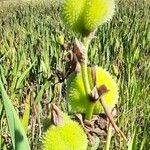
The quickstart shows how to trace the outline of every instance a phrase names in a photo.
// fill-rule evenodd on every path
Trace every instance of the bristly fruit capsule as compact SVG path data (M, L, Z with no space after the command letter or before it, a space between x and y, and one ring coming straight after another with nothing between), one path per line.
M94 31L98 26L104 23L110 19L111 19L114 13L114 11L115 5L114 0L87 0L84 12L83 19L84 23L84 27L85 31L90 32Z
M86 113L87 108L88 110L89 100L89 95L87 95L85 91L81 73L72 73L69 77L67 81L67 101L68 101L71 108L71 111L75 113ZM117 84L114 80L109 72L100 67L96 67L96 83L97 87L101 87L105 85L108 91L108 92L104 94L102 98L104 99L106 104L110 111L111 110L114 108L118 101L118 88ZM95 105L94 114L98 114L104 112L103 108L100 103L98 100ZM88 68L88 75L91 89L95 88L94 87L93 80L92 82L91 68Z
M63 12L62 10L64 22L66 23L66 25L70 26L68 27L75 31L80 33L81 31L82 33L82 17L86 1L87 0L64 0L63 7Z
M75 0L64 0L63 9L63 17L65 22L71 29L84 35L88 35L89 33L94 31L98 26L104 23L110 19L111 19L114 13L115 8L115 4L114 0Z
M44 136L42 141L43 145L43 150L86 150L87 148L87 144L88 142L87 137L81 126L76 122L70 119L70 117L66 115L68 114L63 114L63 119L64 119L62 123L58 125L57 126L53 125L48 129Z

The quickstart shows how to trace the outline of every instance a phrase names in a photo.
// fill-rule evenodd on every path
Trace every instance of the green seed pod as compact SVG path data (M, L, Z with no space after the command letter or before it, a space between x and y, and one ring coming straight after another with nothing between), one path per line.
M63 123L57 126L52 125L47 131L45 135L44 134L43 143L43 150L85 150L87 149L87 145L88 141L87 142L87 137L80 125L76 122L71 120L65 113L64 119Z
M105 22L110 19L111 19L114 13L115 4L114 0L79 0L81 1L75 0L64 0L63 9L62 11L63 13L64 22L72 29L75 31L80 33L84 35L88 35L90 32L94 31L97 27Z
M83 17L84 25L84 29L85 31L90 33L91 32L95 30L98 26L104 23L110 19L111 19L114 13L114 11L115 5L114 0L87 0L87 1L84 12L85 15Z
M69 77L67 81L67 101L68 101L71 108L71 111L77 113L85 113L88 108L89 102L88 96L85 91L81 73L76 73L78 74L72 73ZM97 87L99 87L103 85L105 85L109 91L105 94L103 95L103 99L105 100L107 107L111 110L113 109L118 100L118 88L116 83L113 79L111 75L105 70L100 67L96 67L96 81ZM95 106L94 113L97 114L104 112L102 107L99 101L97 101ZM92 69L88 68L88 73L91 90L94 86L93 85L92 79L91 70Z
M63 13L63 17L64 21L66 24L67 25L73 30L77 32L82 32L82 16L84 8L86 1L87 0L64 0L62 12Z

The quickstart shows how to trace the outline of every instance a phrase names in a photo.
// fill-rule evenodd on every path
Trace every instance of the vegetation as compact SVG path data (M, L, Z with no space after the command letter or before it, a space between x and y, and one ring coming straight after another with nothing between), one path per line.
M65 55L58 40L60 35L65 36L65 42L68 43L74 42L75 34L66 29L61 18L60 1L52 2L44 1L39 3L18 3L3 7L2 2L0 8L0 94L0 149L13 149L12 144L15 140L11 142L10 136L14 135L13 128L21 131L24 129L18 125L22 123L28 138L31 149L36 150L41 146L41 139L44 132L50 124L49 120L51 109L50 104L54 102L60 106L64 112L70 112L66 100L66 83L58 82L63 80L63 75L66 69L66 61L64 61ZM116 11L112 21L101 26L96 33L96 38L92 41L88 54L89 60L88 64L96 64L110 71L118 81L119 89L119 97L117 109L117 124L125 134L130 142L124 143L118 135L114 134L111 143L111 149L123 149L134 150L138 149L149 150L150 146L149 140L150 138L150 112L149 114L150 106L149 84L150 78L150 13L149 15L150 5L149 0L143 0L139 1L133 0L119 0L117 3ZM15 120L17 125L13 126L14 118L17 118L16 111L20 117L20 120ZM13 104L16 110L11 110ZM6 121L12 118L11 122ZM23 136L26 136L24 132Z

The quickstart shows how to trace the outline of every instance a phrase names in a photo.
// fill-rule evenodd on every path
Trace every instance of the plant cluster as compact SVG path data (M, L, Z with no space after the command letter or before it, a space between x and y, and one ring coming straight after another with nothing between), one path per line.
M113 126L116 131L122 135L125 140L127 140L125 136L117 126L115 122L111 113L113 109L117 103L118 97L118 88L117 84L110 74L110 73L101 67L97 66L88 67L88 54L87 56L89 46L91 41L95 35L94 35L99 25L100 25L111 19L114 13L115 4L113 0L107 0L109 1L101 0L81 0L80 2L75 0L65 0L63 4L62 13L63 11L63 17L65 22L69 28L78 33L81 41L76 38L75 40L75 44L73 49L70 53L70 59L69 61L72 68L72 73L68 76L67 83L67 100L72 113L82 113L85 117L85 119L90 121L94 114L99 114L105 112L110 122L109 127ZM49 141L47 144L51 141L49 137L53 138L53 132L54 128L50 128L48 131L50 134L46 136ZM111 130L108 134L106 145L106 149L109 149L111 134ZM63 45L63 40L61 40L61 44ZM59 131L59 127L55 130ZM70 138L74 135L70 134ZM62 136L62 140L64 139ZM82 145L79 146L82 147ZM65 130L65 125L64 128Z
M15 0L17 3L13 1L7 3L0 2L0 149L16 150L45 149L53 149L49 145L57 144L58 140L64 145L63 149L78 148L80 144L85 150L88 141L88 149L103 149L105 144L105 149L121 149L149 149L150 145L149 140L150 136L149 123L150 116L149 111L150 107L149 102L149 93L150 67L149 63L150 35L149 13L150 3L144 0L139 1L133 0L118 0L116 5L112 4L114 14L114 7L115 5L115 14L113 20L108 22L102 19L103 23L98 20L100 13L97 16L96 11L101 11L95 9L101 1L95 1L95 4L89 3L87 8L87 2L93 1L82 1L82 4L77 2L73 5L68 5L70 1L64 1L62 10L62 1L58 0L44 0L26 3ZM123 135L115 124L113 116L115 112L113 108L117 103L117 110L118 114L117 121L118 126L124 131L129 140L128 145L122 143L122 138L118 138L116 133L111 140L112 125L115 130ZM87 72L90 95L85 88L85 84L82 70L87 67ZM57 115L53 112L56 108L51 104L55 103L66 113L59 112ZM86 19L83 13L76 6L81 6L89 19L89 23L80 21ZM74 19L65 17L67 13L65 6L70 7L68 11L75 15ZM62 83L66 76L66 67L70 66L71 63L71 70L66 82ZM91 21L91 9L95 11L96 20ZM66 129L73 133L72 141L69 138L72 134L66 133ZM69 41L69 49L61 50L66 47L66 41ZM55 136L53 129L57 132L57 140L53 141ZM84 142L76 141L76 137L80 137ZM66 53L69 64L65 65ZM80 58L87 58L87 63L83 65L84 59ZM52 105L52 118L50 118L51 106ZM78 17L79 24L75 19ZM112 18L108 15L108 20ZM113 110L112 114L108 110ZM70 118L68 122L65 118ZM71 122L72 129L69 128ZM67 24L65 29L64 22ZM86 53L88 56L84 57ZM102 23L103 25L98 28ZM65 35L65 41L64 36L58 35ZM66 21L72 22L72 24ZM74 130L77 130L77 134Z

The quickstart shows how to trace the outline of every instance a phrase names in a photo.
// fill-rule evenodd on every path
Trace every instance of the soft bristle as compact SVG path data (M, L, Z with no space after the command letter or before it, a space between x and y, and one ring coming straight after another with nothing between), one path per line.
M83 82L82 78L81 73L77 73L79 74L71 74L69 77L69 84L67 84L67 99L71 108L71 111L76 113L77 112L81 113L85 113L88 108L89 98L88 100L88 95L86 95L84 88ZM116 83L109 72L100 67L96 67L96 83L98 87L104 85L106 86L109 91L109 92L104 95L103 98L105 101L107 106L110 110L113 109L113 108L118 101L118 87ZM103 112L103 109L99 101L97 101L96 104L94 111L95 114L98 114ZM91 79L91 71L89 67L88 72L88 74L91 87L92 88L94 87Z
M86 35L93 31L100 25L112 18L115 8L115 4L114 0L75 0L64 0L63 9L63 15L64 21L71 29L84 35Z
M77 113L77 112L84 113L86 111L87 103L85 102L87 102L86 98L87 100L87 95L85 93L84 87L82 79L81 73L76 74L74 73L70 75L68 80L67 81L67 100L71 107L71 111Z
M83 29L80 28L82 28L81 23L81 18L84 8L84 7L86 0L65 0L63 4L63 17L64 21L68 26L74 30L74 31L79 32Z
M113 14L114 14L114 10L115 6L114 0L88 0L86 4L85 10L84 13L85 13L84 17L83 21L84 19L84 23L85 27L84 25L85 30L89 31L90 32L92 31L100 25L112 18Z
M42 149L45 150L58 150L67 149L66 145L62 139L61 139L59 131L56 127L50 127L45 134L43 140L42 139L43 147Z
M65 114L64 115L64 123L60 125L56 126L52 125L47 131L44 136L43 139L42 144L43 142L43 150L80 150L86 150L88 141L87 142L87 137L82 128L77 122L73 121Z
M103 95L103 99L104 99L106 104L111 111L114 107L116 103L117 105L118 99L118 88L117 84L114 80L110 73L107 71L100 67L96 67L96 80L97 78L96 82L98 87L103 86L101 85L105 85L109 91L107 91L109 92ZM101 110L103 110L101 105L99 104L98 103L97 108L95 108L95 112ZM98 106L99 105L99 108Z
M88 141L87 142L87 137L83 130L79 125L78 123L74 122L67 124L62 128L61 127L61 131L62 139L63 137L66 144L70 150L86 150Z

